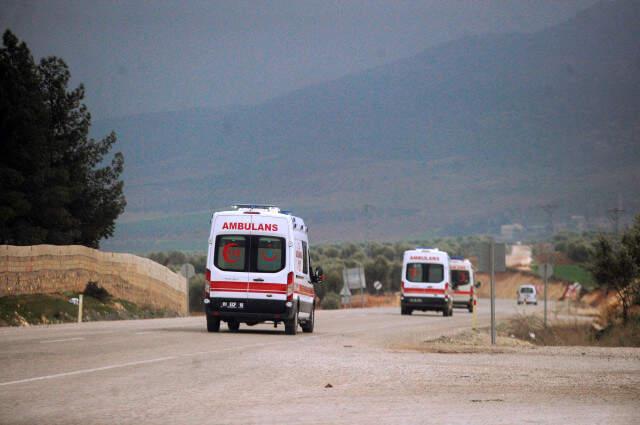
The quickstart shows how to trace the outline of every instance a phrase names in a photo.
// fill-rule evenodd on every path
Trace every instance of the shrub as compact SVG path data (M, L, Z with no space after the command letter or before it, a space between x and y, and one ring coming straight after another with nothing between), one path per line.
M329 310L339 309L340 307L340 296L337 294L333 292L328 292L324 297L321 302L321 305L322 309Z
M190 279L189 286L189 306L191 312L198 312L203 311L204 306L203 302L205 291L205 280L203 274L197 274L194 278Z
M87 284L83 292L84 296L88 296L96 299L103 303L109 300L111 296L107 290L99 285L99 283L91 281L87 283Z

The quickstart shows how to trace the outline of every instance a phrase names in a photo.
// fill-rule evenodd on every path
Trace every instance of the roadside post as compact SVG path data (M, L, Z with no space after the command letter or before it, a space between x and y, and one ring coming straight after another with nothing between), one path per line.
M539 275L543 278L544 282L544 288L543 292L544 300L544 327L547 327L547 315L548 307L547 309L548 293L548 280L553 274L553 265L550 263L544 263L539 266L538 271Z
M340 293L341 299L341 304L344 306L350 306L351 304L351 292L348 286L345 281L345 283Z
M78 323L82 323L83 315L83 294L79 294L78 301L78 316L77 321Z
M497 243L491 238L490 242L481 244L477 257L478 257L478 268L480 272L489 273L490 277L491 300L490 304L491 308L491 344L496 345L496 331L495 308L495 298L496 294L495 285L495 272L502 272L506 271L506 263L505 259L506 255L506 247L504 243Z
M186 279L186 289L185 293L186 299L186 316L189 316L190 314L189 282L190 278L195 277L195 269L193 265L189 263L186 263L181 266L179 273Z

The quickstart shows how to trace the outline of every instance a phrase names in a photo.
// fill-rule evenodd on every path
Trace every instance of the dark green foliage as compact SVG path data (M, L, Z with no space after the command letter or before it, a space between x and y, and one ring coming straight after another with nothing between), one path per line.
M84 296L92 297L102 302L106 302L112 297L107 290L101 286L100 286L98 282L91 282L90 280L87 284L83 292Z
M627 323L629 316L629 310L633 302L637 301L640 290L640 215L635 218L635 224L621 238L609 239L604 236L600 236L594 245L593 257L590 265L590 269L595 279L602 288L615 291L619 297L622 307L623 322Z
M326 294L321 303L321 308L327 310L332 310L339 309L340 307L340 296L334 292L331 292Z
M183 264L188 263L193 265L197 274L204 274L206 267L206 254L188 253L188 254L178 251L171 251L167 253L163 252L153 252L147 255L148 258L158 263L168 267L174 270L178 270Z
M119 178L123 170L124 160L121 153L116 153L108 166L103 163L116 140L116 136L112 133L98 142L88 137L91 120L90 114L83 102L85 89L82 85L71 91L66 90L71 76L64 61L55 57L43 58L37 66L25 43L21 43L9 30L3 34L3 46L0 53L0 243L23 245L46 243L57 244L79 244L97 248L100 240L113 235L116 219L123 211L126 204L123 192L123 183Z
M204 290L205 288L205 280L203 274L196 274L196 276L190 279L189 284L189 308L191 312L199 312L203 311L203 301L205 294Z
M564 254L572 261L578 263L584 263L588 262L592 254L591 249L598 236L596 233L560 233L553 237L553 242L555 250Z

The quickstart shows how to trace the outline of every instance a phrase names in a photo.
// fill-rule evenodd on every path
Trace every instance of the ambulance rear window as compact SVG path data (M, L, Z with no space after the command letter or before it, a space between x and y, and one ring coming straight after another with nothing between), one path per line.
M411 282L438 283L444 281L444 267L440 264L418 263L409 263L407 266L406 279Z
M258 236L253 239L255 245L257 245L256 272L267 273L277 272L283 269L285 265L285 258L284 251L285 243L283 238L273 237Z
M451 278L452 284L457 285L465 285L469 283L470 283L469 275L469 271L457 270L452 270L451 273Z
M226 271L247 271L247 258L246 254L248 243L248 237L240 235L219 235L216 239L215 264L218 269Z

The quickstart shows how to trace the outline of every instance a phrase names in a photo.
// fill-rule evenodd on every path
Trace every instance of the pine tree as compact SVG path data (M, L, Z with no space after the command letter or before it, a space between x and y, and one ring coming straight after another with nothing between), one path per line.
M124 210L126 203L123 193L123 183L120 179L124 164L122 153L115 153L110 164L104 165L105 158L117 140L113 132L99 142L88 137L92 118L83 102L85 92L82 85L70 92L67 88L71 75L64 61L55 57L44 58L36 65L25 43L21 43L9 30L3 35L3 47L0 52L0 242L21 245L45 243L60 244L80 244L97 248L100 240L113 235L116 219Z

